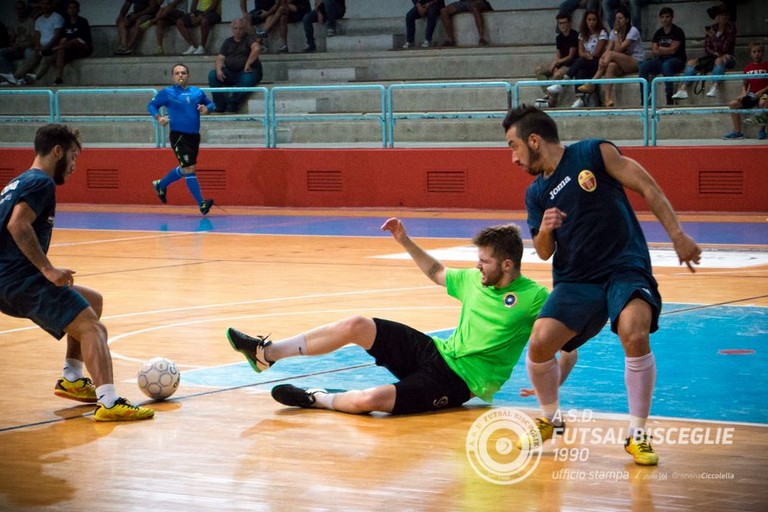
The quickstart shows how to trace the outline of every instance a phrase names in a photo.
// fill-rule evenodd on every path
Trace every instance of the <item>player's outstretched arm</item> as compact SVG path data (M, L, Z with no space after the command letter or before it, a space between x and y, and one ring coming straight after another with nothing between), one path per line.
M417 265L425 275L438 285L445 286L445 268L442 263L430 255L416 244L409 238L401 221L396 218L390 218L381 226L381 230L390 232L395 240L405 249Z
M670 237L681 264L685 263L691 271L695 272L693 264L700 264L701 249L692 238L685 233L670 203L664 193L649 173L635 160L622 156L614 145L605 143L600 146L607 172L627 188L636 192L643 197Z

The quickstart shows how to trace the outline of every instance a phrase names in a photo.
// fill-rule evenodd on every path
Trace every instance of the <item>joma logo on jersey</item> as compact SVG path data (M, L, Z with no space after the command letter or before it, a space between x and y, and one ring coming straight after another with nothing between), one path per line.
M552 191L551 189L549 196L550 200L554 199L557 194L563 189L565 185L569 183L571 180L569 176L566 176Z

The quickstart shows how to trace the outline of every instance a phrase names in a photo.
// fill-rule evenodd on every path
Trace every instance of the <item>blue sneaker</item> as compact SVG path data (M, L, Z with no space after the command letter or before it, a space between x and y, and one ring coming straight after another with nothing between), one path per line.
M759 132L757 138L760 140L765 140L767 137L768 139L768 135L765 128L762 128Z
M742 132L738 131L733 131L723 136L723 139L730 140L744 139L744 135Z

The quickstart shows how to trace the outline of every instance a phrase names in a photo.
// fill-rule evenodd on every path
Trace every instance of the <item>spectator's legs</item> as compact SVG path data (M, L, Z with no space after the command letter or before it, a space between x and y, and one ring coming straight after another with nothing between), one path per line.
M239 74L239 77L233 79L236 87L253 87L261 80L262 76L261 68L258 67L250 72L244 72ZM230 94L227 107L229 111L236 112L251 93L245 92L235 92Z
M482 12L476 3L473 3L472 6L471 11L474 18L478 34L478 39L480 44L487 44L485 37L484 28L484 20Z
M317 10L313 10L304 15L303 20L302 19L307 45L307 50L311 49L314 50L315 46L314 30L313 23L318 22L318 14Z
M645 79L650 85L651 77L660 74L662 67L662 63L659 59L655 58L650 59L646 60L640 65L638 73L639 77ZM640 87L641 101L641 106L643 100L642 87ZM671 90L670 92L668 96L671 96Z
M683 69L684 65L682 59L673 57L663 61L661 68L661 73L665 76L673 76L679 73ZM673 82L665 82L665 93L668 103L671 101L673 93Z
M559 5L558 14L562 14L570 16L575 10L579 8L580 4L580 0L563 0Z
M288 22L288 14L280 17L278 30L278 34L281 42L281 49L287 49L287 44Z
M427 12L427 21L426 26L425 39L431 43L440 13L441 9L436 5L433 5Z
M226 93L222 93L212 92L211 96L213 101L216 106L216 112L222 112L226 111L227 97ZM208 78L208 83L209 87L214 88L223 87L228 85L224 82L219 81L216 73L216 69L212 69L209 73ZM226 80L226 74L225 76L225 82Z
M615 21L615 13L616 9L619 5L619 0L602 0L603 13L605 22L606 28L609 31L613 30L614 25Z
M22 56L16 49L12 48L2 48L0 51L0 73L6 74L13 73L13 66L12 62L16 60Z
M695 71L695 67L697 63L697 59L692 59L687 62L683 72L683 76L688 77L695 76L696 72ZM686 91L688 86L689 82L682 82L680 85L679 90Z
M128 31L128 19L122 16L117 19L117 28L119 40L119 49L123 50L127 49Z
M410 10L408 11L405 18L406 24L406 41L412 46L415 42L415 22L420 16L416 7L415 6Z
M187 16L186 16L177 20L176 25L177 29L184 40L191 46L195 47L197 46L191 33L190 27L188 27L186 22ZM193 15L189 15L190 25L194 25L193 19Z
M455 41L454 36L452 19L453 15L458 12L454 5L448 5L440 11L441 22L442 22L445 34L444 46L451 46L455 45Z
M209 38L210 32L212 27L217 24L221 21L221 17L215 12L208 12L203 14L200 18L201 32L201 45L204 49L206 46Z
M734 132L740 133L742 128L741 116L737 113L731 114L733 129ZM733 100L728 104L731 109L739 109L743 108L742 105L741 100L742 99L738 98Z
M637 28L642 34L642 6L646 3L641 0L629 0L629 4L631 20L631 24Z
M22 63L17 70L15 74L16 78L24 78L25 75L31 73L40 63L42 58L37 51L32 48L25 51L25 58ZM29 54L28 50L33 50Z
M141 33L143 32L140 27L141 23L152 19L153 18L150 16L133 17L129 25L128 34L128 39L123 49L133 49L136 44Z
M326 24L328 29L336 31L337 20L343 17L343 15L346 13L340 9L340 5L334 0L327 0L322 4L325 8L326 16Z

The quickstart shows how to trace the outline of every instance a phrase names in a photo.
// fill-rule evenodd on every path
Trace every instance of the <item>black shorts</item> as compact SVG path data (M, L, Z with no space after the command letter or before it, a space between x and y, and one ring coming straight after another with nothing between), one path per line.
M204 16L207 20L210 26L216 25L221 22L221 16L215 11L200 11L198 10L193 13L188 13L184 15L183 20L184 25L188 28L193 28L193 24L190 15L193 14L197 16Z
M174 131L171 131L169 136L172 148L181 167L184 168L196 165L200 142L201 139L200 134L192 134Z
M375 341L368 353L375 358L376 364L389 370L399 381L395 383L396 397L392 414L409 414L433 411L444 408L460 406L471 398L471 393L465 382L448 366L438 351L431 337L404 324L386 320L373 318L377 331Z
M754 94L754 93L750 92L743 96L740 101L742 109L751 109L757 107L759 103L759 97Z

